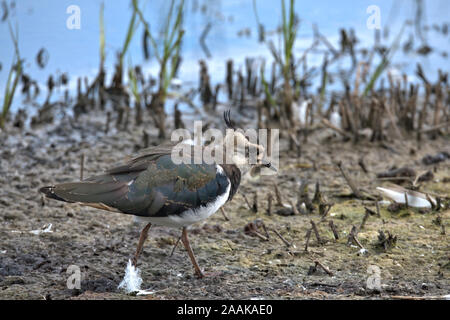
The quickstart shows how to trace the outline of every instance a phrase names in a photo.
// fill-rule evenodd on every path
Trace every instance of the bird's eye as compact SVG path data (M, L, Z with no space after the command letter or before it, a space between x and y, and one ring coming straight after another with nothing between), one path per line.
M266 168L270 168L271 167L271 163L270 162L266 164L265 165Z

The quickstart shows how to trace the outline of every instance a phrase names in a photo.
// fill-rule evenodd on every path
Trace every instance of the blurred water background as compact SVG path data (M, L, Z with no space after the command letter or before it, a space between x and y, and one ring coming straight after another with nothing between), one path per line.
M374 30L369 30L366 24L369 14L366 9L373 4L379 6L381 15L380 41L389 47L400 32L405 22L410 21L402 35L401 46L395 55L390 68L392 73L406 73L410 81L419 81L415 75L416 63L420 62L426 74L433 80L437 77L437 69L449 71L449 61L446 53L450 46L450 34L444 32L449 23L450 1L444 0L419 1L409 0L342 0L338 1L328 0L305 1L299 0L294 3L300 23L294 55L299 57L313 42L313 24L317 25L319 30L334 47L339 48L340 29L354 29L359 42L356 47L371 47L375 41ZM25 73L40 84L41 91L37 100L42 102L46 95L46 82L49 74L68 73L70 91L76 91L77 77L88 77L90 83L97 75L99 64L99 14L102 0L21 0L13 2L3 0L2 7L9 12L7 19L0 24L0 64L0 97L3 93L14 52L7 21L11 21L12 26L18 28L20 53L25 62ZM281 21L281 7L279 1L267 0L186 0L184 22L185 35L182 46L182 62L178 76L185 86L197 86L199 74L199 60L204 59L208 66L212 83L224 81L227 59L234 59L235 67L244 69L245 57L264 58L269 62L273 59L267 44L258 41L258 26L255 14L255 7L260 22L264 25L267 37L278 43L280 36L275 32ZM104 1L104 13L106 44L106 66L108 83L112 75L117 52L123 44L132 11L131 1L110 1ZM149 61L144 59L142 47L142 27L133 40L125 58L125 63L140 64L146 75L153 74L156 78L158 71L158 64L151 51ZM140 1L141 6L153 33L161 31L170 1ZM79 5L81 16L80 29L68 29L66 24L69 14L65 12L70 5ZM308 55L308 66L321 66L325 48ZM49 57L45 68L39 68L35 57L42 48ZM12 107L13 112L22 105L19 89ZM207 25L209 29L205 38L206 49L202 48L199 40ZM426 55L420 54L420 49L428 45L433 51ZM411 40L413 50L407 52L402 50ZM421 23L421 32L416 27L416 23ZM418 14L417 5L423 6Z

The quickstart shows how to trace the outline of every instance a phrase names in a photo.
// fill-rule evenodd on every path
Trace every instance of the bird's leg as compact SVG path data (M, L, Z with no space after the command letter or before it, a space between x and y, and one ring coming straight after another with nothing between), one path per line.
M197 262L193 252L190 246L190 244L187 235L187 228L183 226L181 240L183 243L187 251L193 265L195 269L195 272L198 277L199 278L203 278L204 276Z
M150 229L151 225L151 223L148 223L142 230L140 234L139 242L134 256L132 262L134 267L138 266L137 265L137 261L142 251L144 243L147 238L149 229Z

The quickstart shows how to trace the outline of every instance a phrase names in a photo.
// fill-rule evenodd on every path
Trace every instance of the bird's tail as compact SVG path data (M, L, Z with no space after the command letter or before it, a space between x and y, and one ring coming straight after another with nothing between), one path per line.
M127 181L114 181L112 178L111 181L102 181L100 176L94 180L92 179L78 182L64 183L52 186L47 186L38 190L47 196L45 197L57 200L71 203L94 204L100 204L108 206L111 206L119 200L124 198L129 190Z
M40 192L44 194L47 198L49 198L61 201L67 202L71 202L73 201L68 201L62 198L57 195L56 194L54 190L56 188L53 186L47 186L39 189Z

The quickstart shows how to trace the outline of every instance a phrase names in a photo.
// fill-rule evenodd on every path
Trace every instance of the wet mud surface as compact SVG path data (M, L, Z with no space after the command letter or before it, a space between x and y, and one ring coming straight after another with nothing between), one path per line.
M0 299L297 299L381 299L396 296L441 296L450 294L449 208L445 198L450 196L450 160L428 165L421 161L426 156L450 151L448 141L441 138L419 144L415 141L374 143L364 142L355 145L350 142L343 142L330 131L322 131L303 142L301 156L283 145L278 176L244 180L234 200L224 206L230 221L226 221L220 211L202 223L192 226L189 234L192 246L200 265L209 276L204 279L196 279L187 253L181 245L170 254L182 230L152 226L139 263L143 282L142 288L154 290L153 295L141 296L128 295L117 289L128 260L134 253L141 227L130 216L43 199L38 191L39 187L79 179L81 154L85 155L84 176L94 175L122 160L126 155L135 153L142 145L142 133L130 131L103 133L103 123L81 118L76 127L62 121L58 126L27 132L13 132L0 137ZM355 243L346 244L352 226L360 227L367 207L375 211L375 201L356 199L337 166L336 161L341 161L344 168L363 189L376 196L376 187L388 184L385 180L376 178L378 173L406 166L420 173L430 171L433 177L420 183L420 191L443 197L441 210L421 210L402 207L395 210L385 204L380 205L380 217L370 215L356 237L367 252L363 252ZM320 222L319 209L314 203L314 212L283 216L276 199L272 201L271 215L267 214L268 194L275 196L274 182L286 203L296 203L300 184L305 179L309 180L307 192L310 199L314 197L316 181L320 181L320 191L328 203L333 203L325 221ZM246 225L260 218L270 230L267 240L244 231ZM67 281L70 275L66 270L72 265L79 266L81 273L81 289L67 289ZM398 238L395 245L386 250L378 244L379 229ZM372 290L368 284L370 265L379 268L381 290ZM313 232L306 252L305 247L307 231L311 229L311 219L315 222L323 244L319 244ZM258 195L258 213L249 210L243 195L253 204L254 193ZM337 241L328 225L331 219L340 235ZM368 173L364 173L358 162L362 157ZM286 245L272 230L276 230L291 246ZM50 224L50 232L29 232L43 229ZM325 272L315 261L326 267L330 273Z

